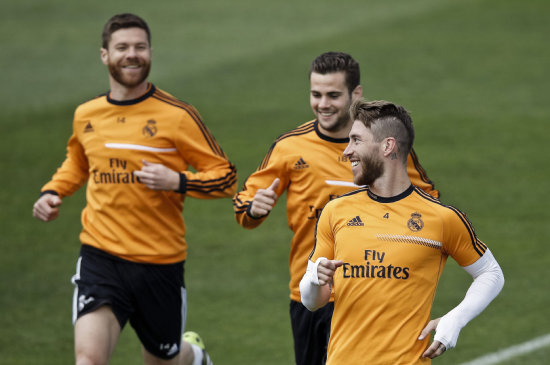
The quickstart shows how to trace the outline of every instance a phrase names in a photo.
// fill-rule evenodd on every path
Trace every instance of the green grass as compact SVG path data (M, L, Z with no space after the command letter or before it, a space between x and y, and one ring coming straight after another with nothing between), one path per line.
M425 168L442 193L442 200L464 210L503 267L506 287L492 305L462 331L457 347L433 363L455 365L547 333L550 329L548 280L549 202L547 193L550 107L548 99L550 52L546 39L550 31L547 16L550 6L546 1L436 0L378 2L357 0L343 2L317 1L171 1L155 2L114 0L110 2L6 1L0 14L0 79L3 89L0 105L2 183L0 219L3 237L0 243L0 364L68 364L73 362L71 312L72 287L70 281L79 247L80 213L84 203L83 191L64 201L60 219L46 225L31 218L31 209L40 188L63 159L74 106L108 89L106 72L99 59L100 30L109 15L127 10L142 15L152 27L154 54L151 80L163 89L195 105L230 158L239 168L239 186L258 164L274 139L281 133L309 119L307 70L312 59L326 50L349 51L361 64L363 85L367 98L395 100L412 112L417 134L415 147ZM185 269L189 297L188 328L201 333L216 364L292 364L293 356L288 310L288 248L291 235L287 227L283 203L277 206L269 220L255 231L244 230L235 223L230 200L202 201L188 199L184 210L191 252ZM432 314L442 315L461 300L471 280L454 262L449 262L439 287ZM123 333L111 362L115 365L142 363L137 339L129 326ZM544 364L550 352L547 347L503 364Z

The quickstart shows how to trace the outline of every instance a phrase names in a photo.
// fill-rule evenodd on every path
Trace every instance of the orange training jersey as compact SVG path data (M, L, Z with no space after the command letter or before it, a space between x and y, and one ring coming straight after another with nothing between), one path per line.
M280 136L273 144L258 169L246 180L243 190L234 196L234 210L238 223L246 228L255 228L266 218L253 219L247 212L257 190L268 188L276 177L280 178L281 182L276 192L279 197L287 190L286 206L288 225L294 233L291 243L289 258L290 280L290 299L300 301L299 283L305 271L308 256L313 248L314 240L314 228L321 210L328 201L357 188L353 183L353 175L349 161L342 155L350 139L334 139L320 133L317 121L310 121ZM419 164L414 151L409 156L407 167L412 182L437 198L439 194Z
M127 101L114 101L107 95L100 96L79 106L74 113L73 133L68 142L66 159L50 181L42 188L42 192L54 191L61 197L69 196L87 182L86 198L88 203L81 214L83 229L80 236L81 242L127 260L138 262L166 264L182 261L186 258L185 226L182 217L183 202L186 195L204 199L232 196L235 191L237 178L235 169L202 121L196 109L190 105L180 101L150 84L147 93L138 99ZM182 192L150 190L133 174L143 166L142 160L162 164L182 174L180 188ZM191 165L196 172L187 171Z
M320 257L344 261L344 265L336 270L333 283L335 309L332 320L327 365L364 364L389 365L430 363L429 359L420 358L429 344L430 336L421 342L417 339L428 322L437 284L448 256L452 256L461 266L471 265L483 255L487 248L476 236L473 228L464 214L453 207L444 205L421 190L412 186L404 192L392 198L377 197L366 188L361 188L327 204L318 221L315 246L309 259L314 262Z

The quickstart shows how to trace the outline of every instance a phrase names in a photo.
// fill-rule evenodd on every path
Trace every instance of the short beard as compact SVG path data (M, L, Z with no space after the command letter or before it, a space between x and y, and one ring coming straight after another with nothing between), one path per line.
M377 158L373 157L364 157L360 160L361 165L361 169L362 173L354 180L355 184L361 186L368 185L372 185L384 172L384 166L381 160Z
M151 65L150 63L144 65L140 75L137 79L130 81L125 80L121 72L120 73L120 68L116 65L109 63L108 65L108 69L112 77L120 84L126 87L131 88L135 87L139 85L146 80L149 74Z

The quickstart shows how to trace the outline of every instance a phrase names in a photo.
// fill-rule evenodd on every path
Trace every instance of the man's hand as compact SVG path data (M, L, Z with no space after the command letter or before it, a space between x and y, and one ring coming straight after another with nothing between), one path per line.
M317 267L317 273L319 284L322 286L328 284L332 285L333 278L336 270L338 267L342 266L344 262L340 260L320 260Z
M178 190L180 181L179 173L161 164L151 163L143 159L142 161L144 165L140 171L135 171L134 175L138 177L142 183L146 185L149 189L156 190L165 190L169 191Z
M59 214L59 206L61 205L62 201L60 197L54 194L44 194L36 201L33 207L33 216L38 219L47 222L53 220L57 218Z
M433 359L434 358L442 355L446 350L446 346L438 341L434 341L423 354L422 357ZM422 331L420 336L417 340L423 340L427 336L433 331L435 330L441 318L436 318L438 319L431 320Z
M280 178L275 178L271 185L266 189L259 189L256 193L251 204L250 211L251 216L255 218L259 218L264 216L268 214L272 209L278 197L275 191L279 187L280 183Z

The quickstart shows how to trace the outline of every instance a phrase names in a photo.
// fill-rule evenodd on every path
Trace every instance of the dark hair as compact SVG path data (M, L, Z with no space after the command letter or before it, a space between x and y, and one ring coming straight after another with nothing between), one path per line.
M358 62L353 59L350 55L342 52L326 52L315 58L310 67L309 74L310 78L312 72L323 74L333 73L343 71L345 74L346 85L350 93L360 84L360 71Z
M128 13L124 13L115 15L108 20L103 29L102 36L102 48L107 49L112 33L120 29L137 27L143 29L147 34L149 45L151 45L151 36L149 28L147 24L143 19L136 15Z
M361 99L354 102L350 108L350 113L353 121L362 121L366 127L370 129L373 134L375 141L379 142L388 137L394 137L397 141L399 155L403 158L405 162L414 142L415 134L412 120L406 109L400 106L384 100L367 102L366 100Z

